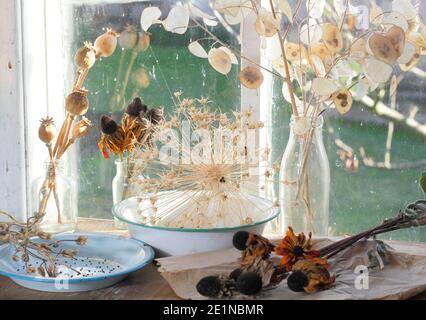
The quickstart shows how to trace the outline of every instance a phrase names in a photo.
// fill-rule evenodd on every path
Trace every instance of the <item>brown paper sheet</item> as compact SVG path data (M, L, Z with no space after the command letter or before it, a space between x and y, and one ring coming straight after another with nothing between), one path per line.
M355 281L361 282L359 273L354 273L357 266L364 265L369 266L369 260L367 253L377 245L374 241L361 241L353 247L338 255L330 261L331 267L330 272L337 276L335 285L330 289L313 294L295 293L289 290L285 281L275 288L266 290L255 299L290 300L333 300L356 299L368 300L379 299L407 299L426 291L426 245L400 242L387 242L391 247L389 251L389 263L381 269L368 270L368 289L356 289ZM162 258L157 260L161 274L168 282L177 295L184 299L202 300L206 298L198 294L195 288L201 278L211 275L227 275L239 265L238 260L242 253L234 249L204 253L186 256ZM315 247L321 247L334 240L329 239L315 240ZM254 299L242 296L236 296L230 299Z

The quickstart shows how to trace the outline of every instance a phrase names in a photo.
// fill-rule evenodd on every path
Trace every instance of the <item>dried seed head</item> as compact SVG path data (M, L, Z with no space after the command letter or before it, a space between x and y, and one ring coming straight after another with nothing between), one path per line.
M295 292L304 292L304 288L308 286L309 282L309 278L308 277L304 272L300 271L295 271L289 276L287 280L287 284L290 289L291 290Z
M61 255L65 258L73 258L79 253L76 250L68 249L61 251Z
M105 115L103 115L101 119L101 129L103 133L107 135L111 135L115 133L118 129L118 125L117 124L112 118L112 117Z
M254 272L246 272L242 274L241 274L238 279L236 283L236 287L237 291L245 295L255 295L259 293L262 289L262 285L263 285L261 276Z
M121 32L120 36L118 40L120 47L124 49L133 49L136 45L138 42L138 33L136 32L134 27L130 25L128 25L125 30Z
M206 297L212 297L210 298L218 297L220 294L222 290L222 284L220 280L217 276L209 276L204 278L199 281L196 287L198 293Z
M245 231L240 231L236 233L235 233L233 237L233 244L235 248L241 251L245 250L247 247L247 242L249 238L250 235L249 232Z
M117 46L118 42L117 37L119 36L111 29L107 29L107 32L97 38L94 44L94 47L96 51L96 57L98 58L103 57L107 57L111 56L114 52Z
M43 277L47 276L46 275L46 273L44 267L40 266L38 269L39 274Z
M66 99L66 109L71 115L76 116L81 116L86 114L88 110L89 106L89 101L87 97L87 92L83 91L75 91L68 95Z
M145 117L153 124L155 125L159 124L163 119L164 121L164 113L163 109L159 108L155 108L151 109L147 112Z
M148 108L147 106L143 104L141 98L137 97L133 99L133 100L128 106L126 110L126 113L133 117L138 117L142 114L140 113L144 114L147 112Z
M53 119L54 118L48 118L40 120L41 124L39 128L39 136L40 140L47 144L50 144L55 138L57 134L57 130L54 124Z
M96 61L96 54L93 47L88 43L79 49L78 49L75 55L75 63L78 68L83 69L88 69L92 68Z
M32 274L36 273L36 271L35 267L31 266L30 265L27 269L27 273Z
M86 245L88 240L88 238L83 236L79 236L76 241L76 244L82 246Z
M44 232L38 232L37 235L40 239L45 240L51 240L52 238L51 234Z
M85 117L84 116L81 120L74 125L72 133L72 139L75 140L84 137L89 131L92 126L93 126L90 120Z
M142 31L142 32L139 33L139 37L138 48L142 51L144 51L148 49L150 45L150 34L147 32Z

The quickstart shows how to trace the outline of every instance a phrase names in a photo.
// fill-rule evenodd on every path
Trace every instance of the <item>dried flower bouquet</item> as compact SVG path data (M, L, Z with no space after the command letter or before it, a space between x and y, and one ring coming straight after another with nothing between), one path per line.
M92 126L91 121L84 116L88 111L89 107L88 92L83 86L88 73L98 59L111 56L115 51L117 44L117 34L109 28L105 33L98 37L93 46L89 43L85 43L83 47L76 52L75 61L77 68L77 75L72 91L67 97L65 102L66 116L58 134L52 117L42 118L38 133L41 141L46 144L50 161L48 166L46 178L40 191L40 199L38 211L25 222L18 221L11 215L5 212L0 212L0 215L4 216L11 222L1 222L0 227L0 242L9 243L14 247L13 260L24 262L26 271L44 277L57 277L56 257L73 258L78 254L76 250L62 250L58 241L51 242L52 236L48 233L40 231L39 227L47 213L47 205L50 197L54 197L58 212L57 223L61 225L61 210L56 187L56 178L58 173L57 163L77 140L85 136ZM78 245L84 245L88 239L79 236L76 240L65 240L74 242ZM29 263L30 257L41 261L37 270ZM38 237L46 242L34 242L33 237Z

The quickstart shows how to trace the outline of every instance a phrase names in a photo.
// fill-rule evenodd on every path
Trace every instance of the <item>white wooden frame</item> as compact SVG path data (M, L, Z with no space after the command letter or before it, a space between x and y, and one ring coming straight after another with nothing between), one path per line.
M64 60L62 31L67 19L61 11L61 1L55 0L0 0L0 8L4 17L0 23L0 138L0 209L13 214L20 219L25 219L30 211L31 205L31 182L43 173L43 165L47 158L46 148L37 138L40 117L52 116L59 125L63 117L63 102L68 88L64 88L65 69L63 70ZM253 107L255 120L269 121L269 101L262 98L268 92L242 89L241 110ZM260 40L253 28L253 22L247 22L242 30L242 52L252 60L261 63ZM259 148L267 147L268 136L261 136L256 138ZM104 2L130 2L130 0L107 0ZM271 81L268 74L264 74L266 82ZM99 0L82 0L86 2L99 2ZM64 0L70 2L83 2L80 0Z

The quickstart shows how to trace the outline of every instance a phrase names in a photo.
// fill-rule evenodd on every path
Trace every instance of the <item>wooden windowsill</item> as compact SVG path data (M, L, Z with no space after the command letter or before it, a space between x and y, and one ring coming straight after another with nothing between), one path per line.
M6 277L0 276L0 300L12 300L16 299L29 300L128 300L175 300L179 299L165 280L161 276L157 270L155 264L152 264L130 275L123 281L112 287L94 291L79 293L49 293L30 290L19 286ZM78 231L91 232L102 232L122 235L127 236L128 232L124 230L119 230L114 227L114 221L110 220L94 219L84 218L79 220L78 227ZM426 300L426 292L416 297L415 300Z

